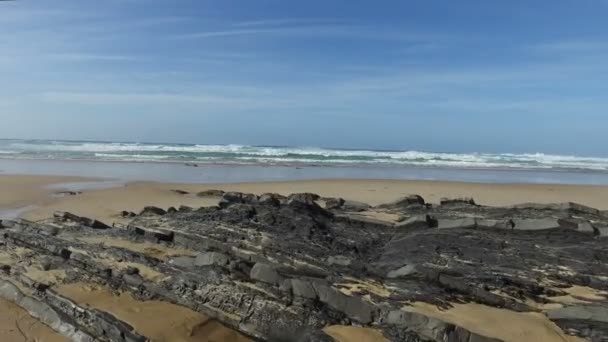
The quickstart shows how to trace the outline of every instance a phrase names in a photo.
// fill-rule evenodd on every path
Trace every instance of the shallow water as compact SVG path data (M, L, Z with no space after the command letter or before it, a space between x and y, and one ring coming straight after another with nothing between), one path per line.
M50 175L87 177L113 179L109 182L82 182L59 185L60 189L79 190L103 187L111 187L130 181L151 181L185 183L222 183L319 179L385 179L408 180L434 180L491 183L528 183L553 184L608 185L608 172L573 170L569 171L496 169L468 169L429 167L370 165L347 166L286 166L207 164L196 167L178 163L95 162L86 161L32 160L0 159L0 174Z

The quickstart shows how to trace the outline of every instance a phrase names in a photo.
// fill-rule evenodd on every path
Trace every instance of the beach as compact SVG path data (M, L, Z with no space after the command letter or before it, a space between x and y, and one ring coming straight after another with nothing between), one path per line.
M473 197L478 204L493 206L515 205L528 202L547 203L574 202L608 211L608 186L571 185L561 184L497 184L432 181L378 180L352 179L306 180L272 182L216 183L212 184L144 182L109 183L109 188L95 189L95 187L107 183L103 180L72 177L44 176L0 175L0 207L6 216L20 216L34 220L38 220L50 217L56 211L66 211L110 223L120 220L119 213L124 210L138 212L146 206L157 206L165 209L182 205L197 207L215 205L219 199L215 197L197 197L196 193L211 189L259 194L266 193L278 193L284 195L302 192L316 193L324 197L341 197L345 199L376 205L389 202L409 194L418 194L430 203L438 203L444 197ZM81 193L69 194L62 194L61 191L73 191L80 188ZM90 190L82 189L82 185L92 187ZM187 191L185 195L175 190Z
M147 206L155 206L165 210L182 206L197 208L217 205L221 198L208 190L261 194L274 193L286 196L295 193L313 193L325 198L340 198L376 206L413 194L420 195L427 202L438 206L442 198L472 198L480 205L502 207L525 203L551 203L574 202L602 210L608 210L608 185L512 183L496 183L385 179L297 179L284 181L228 182L168 182L128 179L53 175L18 175L2 174L0 178L0 219L24 218L33 221L47 220L57 212L66 212L98 220L108 225L128 224L131 218L122 216L122 211L139 213ZM224 341L245 341L249 339L229 328L202 315L191 319L184 325L177 321L153 326L143 321L129 309L135 302L126 294L112 296L109 292L97 291L109 297L113 306L97 304L100 297L94 292L76 296L71 291L71 299L87 296L83 303L108 310L149 336L157 336L160 342L193 341L204 325L204 336L215 336ZM406 309L489 334L502 329L495 324L507 313L482 307L481 311L469 310L476 304L466 304L470 306L456 306L452 311L468 309L466 319L461 319L445 311L419 310L416 306ZM28 316L26 312L5 301L0 301L2 310L16 314L33 329L20 332L8 316L0 318L3 327L0 336L18 341L35 338L41 341L63 341L64 338ZM78 239L106 248L123 248L166 260L195 254L187 249L173 249L146 243L135 243L97 236ZM584 341L573 337L566 337L557 326L543 318L537 322L529 321L528 326L520 332L513 327L513 335L496 333L495 337L505 337L505 341L518 340L516 334L533 333L543 337L543 341ZM326 328L325 332L339 342L345 342L355 339L373 342L388 341L378 330L338 325ZM124 263L120 261L105 261L105 265L122 271L135 266L142 277L158 283L167 279L152 268L136 263ZM49 273L52 271L30 270L28 276L43 282L60 282L65 273ZM401 216L383 212L370 211L360 214L388 224L398 224ZM166 326L179 326L179 334L165 335ZM591 292L595 301L603 299L604 292ZM580 295L574 298L566 296L569 303L587 298ZM161 316L152 313L149 319L163 321ZM476 329L476 322L482 322L484 329ZM127 299L133 302L127 306L120 304ZM179 306L170 308L179 312ZM581 288L588 292L597 290Z

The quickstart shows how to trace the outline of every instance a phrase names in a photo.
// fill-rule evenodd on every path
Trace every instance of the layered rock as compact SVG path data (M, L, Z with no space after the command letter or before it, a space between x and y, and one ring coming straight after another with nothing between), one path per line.
M608 220L602 212L579 205L530 205L503 208L479 206L473 199L444 200L440 206L429 205L419 196L410 196L376 208L339 199L323 199L313 194L296 194L286 197L274 194L215 193L222 196L219 207L171 210L147 207L125 227L112 227L65 212L43 222L3 221L0 242L1 296L20 305L37 318L74 341L144 341L153 337L118 311L87 307L61 289L72 284L90 284L133 296L140 301L160 301L198 313L240 333L238 338L274 341L332 341L326 327L343 325L368 328L392 341L512 341L514 335L488 328L488 322L504 312L514 319L536 318L545 339L563 340L572 335L599 341L608 336L608 326L604 317L608 287L608 242L601 233ZM477 324L457 318L470 307L482 313ZM385 221L384 217L400 217L398 221ZM323 200L327 209L317 204Z

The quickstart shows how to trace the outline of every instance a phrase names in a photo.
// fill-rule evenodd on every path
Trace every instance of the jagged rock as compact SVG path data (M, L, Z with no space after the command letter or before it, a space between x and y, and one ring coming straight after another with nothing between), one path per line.
M233 193L227 195L223 206L180 210L168 215L147 214L133 217L126 229L83 229L82 218L73 221L62 217L38 222L21 220L5 221L0 236L0 259L4 278L25 287L32 297L52 307L61 317L100 341L144 341L146 337L141 336L110 313L80 306L53 292L53 282L37 281L40 271L59 276L56 282L73 284L84 282L105 285L119 292L128 292L139 300L160 300L201 312L258 340L270 340L287 332L307 332L303 336L326 336L319 333L324 326L341 325L372 326L394 341L495 341L443 320L405 310L406 303L423 302L447 309L451 303L476 303L495 308L520 312L537 312L575 284L604 292L608 287L608 256L602 236L608 228L608 219L589 210L554 208L512 208L463 205L422 206L418 200L386 208L388 213L408 219L396 225L339 209L330 212L318 206L316 196L309 194L292 195L287 199L271 194L259 196ZM554 313L554 321L568 333L592 339L607 335L605 323L590 316ZM607 307L608 300L598 296L589 306Z
M138 215L133 212L127 211L121 211L120 216L123 217L134 217Z
M178 212L190 212L194 209L193 208L188 206L182 205L180 205L178 209Z
M331 287L313 282L313 287L320 301L345 314L350 318L355 320L363 324L367 324L371 322L373 318L373 307L366 302L359 298L351 297L345 295L339 291Z
M286 200L286 197L279 194L273 193L265 193L260 196L258 202L263 205L269 205L278 206L282 204L282 202Z
M359 212L367 210L372 207L369 204L361 202L349 200L345 200L342 206L342 209L346 211Z
M227 207L233 204L253 204L257 203L258 199L257 195L251 194L246 194L238 192L227 192L223 194L222 198L219 203L219 206L223 208Z
M551 310L547 314L548 318L553 321L559 326L566 330L572 331L576 331L578 335L589 339L592 341L603 341L608 335L608 307L600 305L577 305L575 306L569 306Z
M425 205L425 201L421 196L417 195L407 195L409 196L402 197L392 202L385 204L380 205L380 207L385 208L402 208L414 205L422 206Z
M325 209L329 210L336 209L340 209L345 204L345 200L341 198L328 198L326 199L325 200Z
M250 278L254 280L274 285L279 285L283 281L283 277L279 275L273 266L266 264L260 263L256 263L251 270L250 274Z
M440 205L452 205L459 204L472 205L476 205L476 204L473 198L469 197L464 197L462 198L441 198L440 203Z
M140 215L152 214L155 215L164 215L167 213L164 209L153 206L146 206L140 213Z
M409 229L430 228L437 227L437 220L433 219L428 215L417 215L399 223L395 227L398 229Z
M220 266L226 266L230 261L229 257L224 254L216 252L205 252L207 253L202 253L196 256L194 263L195 266L209 266L213 265Z
M222 190L210 189L212 190L207 190L199 192L197 194L198 197L219 197L224 195L224 191Z

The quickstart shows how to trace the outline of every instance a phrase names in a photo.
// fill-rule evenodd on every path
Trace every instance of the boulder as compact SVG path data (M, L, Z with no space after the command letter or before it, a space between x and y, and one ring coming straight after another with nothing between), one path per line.
M349 200L345 200L342 206L342 209L346 211L360 212L368 209L372 207L369 204L361 202Z
M291 286L293 294L296 296L309 299L316 299L317 295L311 282L303 280L297 279L291 279Z
M259 197L258 202L260 204L265 205L280 206L286 198L286 197L279 194L273 193L264 193Z
M250 278L254 280L259 281L273 285L280 285L283 279L277 272L275 268L270 265L262 263L256 263L251 270L250 274Z
M175 257L171 258L170 263L171 264L178 267L185 268L190 268L194 267L195 257L185 256L177 256L179 257Z
M216 252L205 252L196 256L194 262L194 266L209 266L214 265L222 267L228 265L230 260L228 256L222 253Z
M146 206L140 213L140 215L152 214L153 215L165 215L167 212L163 209L153 206Z
M360 298L347 296L334 288L323 284L313 283L313 286L317 294L320 301L327 304L330 307L347 315L351 319L355 320L363 324L367 324L371 322L373 318L373 306L369 303Z
M578 223L578 228L576 229L580 232L589 233L596 235L599 235L599 230L593 226L589 221L585 222Z
M342 208L345 202L345 200L341 198L326 198L325 201L325 209L329 210L338 209Z
M198 197L219 197L224 195L224 191L223 190L209 189L211 190L207 190L199 192L197 194Z
M392 202L385 204L383 204L379 207L394 208L399 208L408 207L414 205L418 205L422 206L425 205L425 201L421 196L413 194L414 195L408 195L400 198Z

